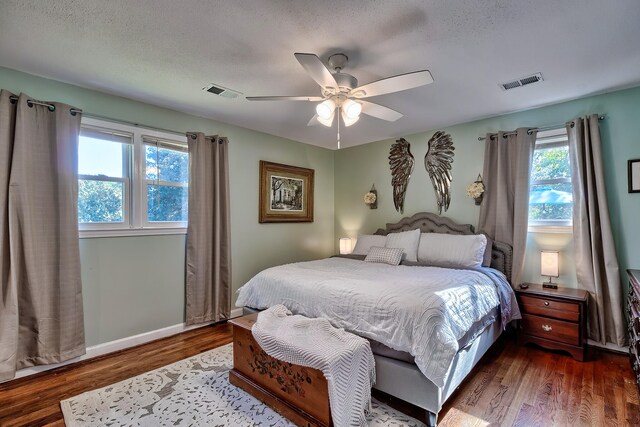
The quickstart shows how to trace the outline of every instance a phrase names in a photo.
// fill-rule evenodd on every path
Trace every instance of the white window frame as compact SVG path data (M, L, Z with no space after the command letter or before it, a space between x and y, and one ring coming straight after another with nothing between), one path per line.
M129 124L87 117L83 117L81 126L89 128L95 128L132 135L132 145L129 149L128 178L97 177L92 175L79 175L79 179L93 179L109 181L115 181L121 179L126 181L124 199L124 213L125 221L121 223L79 223L79 232L80 238L150 235L187 234L187 222L147 222L147 205L146 184L156 180L146 180L146 167L145 150L143 137L161 140L178 146L187 147L187 137L179 135L136 126ZM179 183L166 183L170 185Z
M142 182L141 188L143 205L141 210L143 215L142 223L144 228L185 228L188 222L152 222L148 221L148 184L155 184L159 186L167 186L188 188L188 184L178 182L164 181L158 179L154 180L146 178L146 162L145 145L154 146L147 141L155 140L157 149L163 148L171 150L172 146L183 149L180 151L186 151L186 142L183 144L178 143L174 140L170 140L157 136L153 136L146 133L142 135L142 146L141 153L143 158L142 165L142 173L140 181Z
M544 131L538 133L534 150L541 149L545 149L563 147L568 147L569 143L567 133L565 128L559 128L550 130ZM573 229L572 224L572 219L566 220L533 220L529 219L528 224L528 231L536 233L572 233ZM531 181L530 186L538 184L546 184L571 183L571 178L556 178L551 179Z

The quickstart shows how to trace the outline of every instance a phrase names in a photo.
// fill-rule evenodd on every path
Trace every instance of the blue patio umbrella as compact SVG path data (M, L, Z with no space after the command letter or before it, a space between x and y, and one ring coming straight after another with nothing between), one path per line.
M568 192L545 188L541 188L539 189L535 189L530 192L529 204L569 204L573 202L572 193Z

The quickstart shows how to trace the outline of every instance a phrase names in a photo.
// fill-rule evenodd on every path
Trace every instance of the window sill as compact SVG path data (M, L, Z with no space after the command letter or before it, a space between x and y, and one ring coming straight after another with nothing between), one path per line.
M79 230L79 239L92 238L124 237L145 236L170 235L184 235L188 232L186 227L162 228L154 228L111 229L95 230Z
M528 233L538 233L561 234L572 234L574 228L570 225L565 225L561 226L555 225L528 225Z

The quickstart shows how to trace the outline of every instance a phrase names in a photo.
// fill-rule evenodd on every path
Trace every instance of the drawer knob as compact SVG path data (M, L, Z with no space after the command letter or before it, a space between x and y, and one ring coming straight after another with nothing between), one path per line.
M549 302L547 301L545 301L544 304L545 306L549 306Z
M552 327L549 325L542 325L542 329L547 332L548 332L552 331Z

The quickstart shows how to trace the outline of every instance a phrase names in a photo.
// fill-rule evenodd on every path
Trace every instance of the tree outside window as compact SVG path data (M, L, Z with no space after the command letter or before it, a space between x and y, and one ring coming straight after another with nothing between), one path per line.
M573 210L573 199L568 144L565 133L538 139L533 157L529 203L529 224L534 226L555 225L566 226L571 225Z

